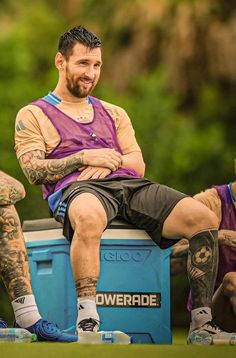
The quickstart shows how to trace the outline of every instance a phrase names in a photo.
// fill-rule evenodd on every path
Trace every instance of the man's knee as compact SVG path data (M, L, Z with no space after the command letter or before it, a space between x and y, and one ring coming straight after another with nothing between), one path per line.
M188 214L186 216L186 220L188 225L192 227L196 227L195 226L199 228L199 230L204 229L210 229L214 228L217 229L218 227L218 221L216 215L210 210L201 206L202 207L197 208Z
M76 215L73 216L72 222L72 226L75 232L75 237L73 238L86 241L87 245L91 240L91 243L95 244L95 241L100 241L101 236L106 226L106 221L103 215L102 216L99 212L88 210L79 210L78 208Z
M184 211L183 220L185 224L186 230L189 238L198 232L211 229L218 229L218 225L219 225L217 217L214 212L213 212L204 205L198 202L193 199L192 205L186 207L186 210Z
M226 273L223 279L222 285L223 287L224 293L228 295L235 295L236 297L236 272L230 272Z
M166 220L163 227L163 237L183 237L189 240L192 237L199 232L208 230L217 229L219 224L216 215L209 209L205 205L192 198L188 197L179 201L170 214Z

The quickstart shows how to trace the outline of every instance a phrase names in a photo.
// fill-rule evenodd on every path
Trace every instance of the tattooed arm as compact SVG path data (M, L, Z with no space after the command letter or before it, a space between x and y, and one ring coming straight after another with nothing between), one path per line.
M1 171L0 172L0 206L7 205L13 205L18 201L24 198L25 196L25 191L23 185L17 180Z
M236 231L230 230L219 230L218 235L219 245L226 245L234 247L236 247Z
M172 276L183 272L186 272L187 264L187 258L188 254L189 246L188 240L184 239L182 239L174 245L172 247L172 251L170 259L171 265L171 274Z
M34 150L26 153L22 155L19 159L20 164L23 171L25 175L31 184L43 184L41 183L50 184L56 182L65 176L79 169L83 164L83 152L77 153L74 155L59 159L45 159L45 152L38 150Z
M99 166L107 168L113 171L120 167L122 161L121 154L112 149L108 148L100 149L92 149L84 150L66 157L58 159L45 159L45 153L40 150L36 150L30 151L22 155L19 159L20 164L24 173L31 184L51 184L56 182L65 176L73 172L77 171L82 167L89 165L94 166Z

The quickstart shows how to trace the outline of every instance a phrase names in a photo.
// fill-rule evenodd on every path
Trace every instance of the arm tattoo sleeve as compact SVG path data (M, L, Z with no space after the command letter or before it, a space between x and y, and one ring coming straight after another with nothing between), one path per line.
M19 160L23 171L27 178L31 184L49 184L54 183L72 172L76 171L83 166L83 150L77 153L63 158L57 159L45 159L45 152L38 150L33 150L35 151L30 151L22 155Z
M230 230L226 230L224 229L219 231L219 245L226 245L234 247L236 247L236 231Z
M172 246L172 250L171 257L175 259L178 258L187 258L188 254L189 246L188 240L184 239L181 239L179 242Z
M0 172L0 204L1 206L6 205L13 205L18 201L24 198L25 194L25 191L23 186L20 182L8 175L1 171Z

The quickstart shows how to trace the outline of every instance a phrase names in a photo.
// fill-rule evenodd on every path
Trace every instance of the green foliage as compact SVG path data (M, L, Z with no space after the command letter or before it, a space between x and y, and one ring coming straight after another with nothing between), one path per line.
M161 67L152 73L140 75L138 79L132 81L132 85L128 94L118 94L108 87L104 90L96 93L102 97L124 107L130 116L136 131L136 135L143 152L147 168L146 176L154 180L176 188L189 194L193 194L211 185L226 182L233 178L233 143L226 146L225 122L221 117L226 111L220 112L217 103L220 103L217 95L207 87L202 89L196 114L192 115L178 110L180 99L168 90L168 76L165 68Z

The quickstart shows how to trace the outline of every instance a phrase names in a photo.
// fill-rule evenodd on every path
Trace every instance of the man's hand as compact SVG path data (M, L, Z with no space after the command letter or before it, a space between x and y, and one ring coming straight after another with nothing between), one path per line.
M121 168L122 160L122 155L114 149L108 148L104 148L100 149L89 149L83 150L83 164L86 166L97 167L101 167L109 169L112 171L116 171L120 166Z
M84 169L80 168L81 173L77 180L80 181L80 180L97 179L102 179L108 176L111 172L111 170L107 168L101 167L96 167L88 166Z

